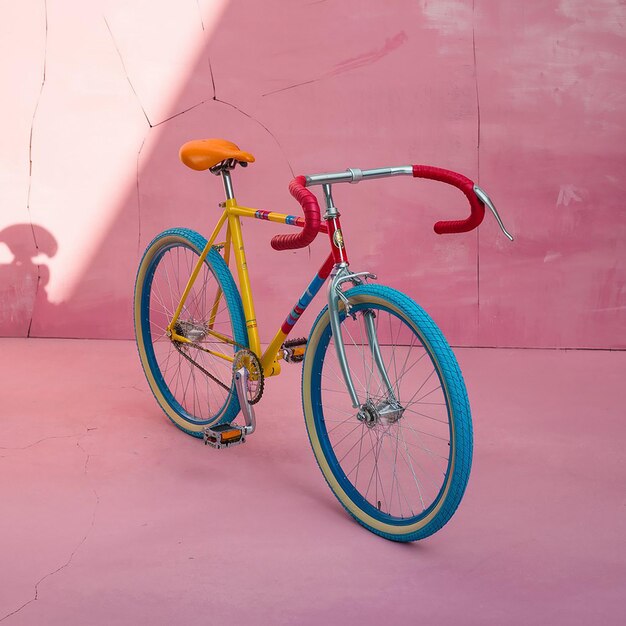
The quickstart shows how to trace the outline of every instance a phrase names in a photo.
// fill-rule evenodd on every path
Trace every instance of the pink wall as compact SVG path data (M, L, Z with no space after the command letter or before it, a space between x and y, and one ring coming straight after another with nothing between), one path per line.
M0 145L0 335L77 337L131 337L131 291L141 251L159 230L180 224L207 232L216 218L221 192L218 179L186 170L177 160L178 145L191 138L224 137L257 155L257 164L234 173L239 202L294 213L298 210L286 189L292 174L419 162L460 170L488 190L517 240L509 245L488 215L479 235L436 236L431 227L436 220L466 213L459 193L435 183L399 179L335 188L353 267L377 271L381 281L404 289L430 311L453 343L468 345L596 347L626 347L626 213L623 207L625 159L623 95L626 9L618 0L567 0L530 3L489 0L399 1L350 0L321 2L217 0L119 0L2 4L0 22L10 27L0 40L0 68L6 96L2 101L3 139ZM327 244L321 237L307 250L276 253L268 241L281 227L245 222L261 334L267 341L323 258ZM311 315L295 333L308 333Z

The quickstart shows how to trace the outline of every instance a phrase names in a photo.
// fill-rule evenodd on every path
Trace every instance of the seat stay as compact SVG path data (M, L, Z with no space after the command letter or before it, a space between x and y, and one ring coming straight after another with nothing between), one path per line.
M211 331L214 327L215 321L219 307L219 303L223 294L221 287L218 287L207 328ZM230 226L227 224L226 237L224 245L224 261L229 268L231 243Z
M207 243L204 249L201 253L184 290L176 310L166 330L170 338L174 327L182 311L188 296L206 259L222 227L228 216L227 210L224 210L215 227L212 234Z

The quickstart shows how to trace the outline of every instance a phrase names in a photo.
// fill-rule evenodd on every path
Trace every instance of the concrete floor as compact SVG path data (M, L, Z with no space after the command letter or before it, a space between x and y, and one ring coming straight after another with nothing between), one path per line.
M0 495L2 506L0 521L0 617L7 625L106 624L421 624L623 624L626 613L626 465L623 444L626 431L626 352L458 349L472 402L475 427L475 461L469 489L456 516L441 532L417 544L400 545L378 538L351 521L328 490L309 448L300 407L298 365L286 367L281 378L270 381L258 411L260 430L243 446L218 452L177 430L162 414L147 387L132 342L0 339Z

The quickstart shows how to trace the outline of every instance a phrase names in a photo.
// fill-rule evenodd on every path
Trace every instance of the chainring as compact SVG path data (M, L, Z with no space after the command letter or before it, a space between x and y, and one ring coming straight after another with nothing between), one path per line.
M248 401L251 405L255 404L261 399L264 389L264 376L261 364L258 358L253 352L248 349L241 349L235 353L233 363L233 371L235 374L242 366L246 369L248 373L247 395Z

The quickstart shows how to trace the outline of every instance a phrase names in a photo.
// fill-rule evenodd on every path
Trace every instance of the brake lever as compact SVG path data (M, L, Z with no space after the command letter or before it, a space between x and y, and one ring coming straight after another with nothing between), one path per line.
M490 209L494 216L499 226L504 234L510 241L514 241L513 236L509 233L505 227L499 214L491 200L485 191L477 185L475 183L473 188L476 195L482 203Z

